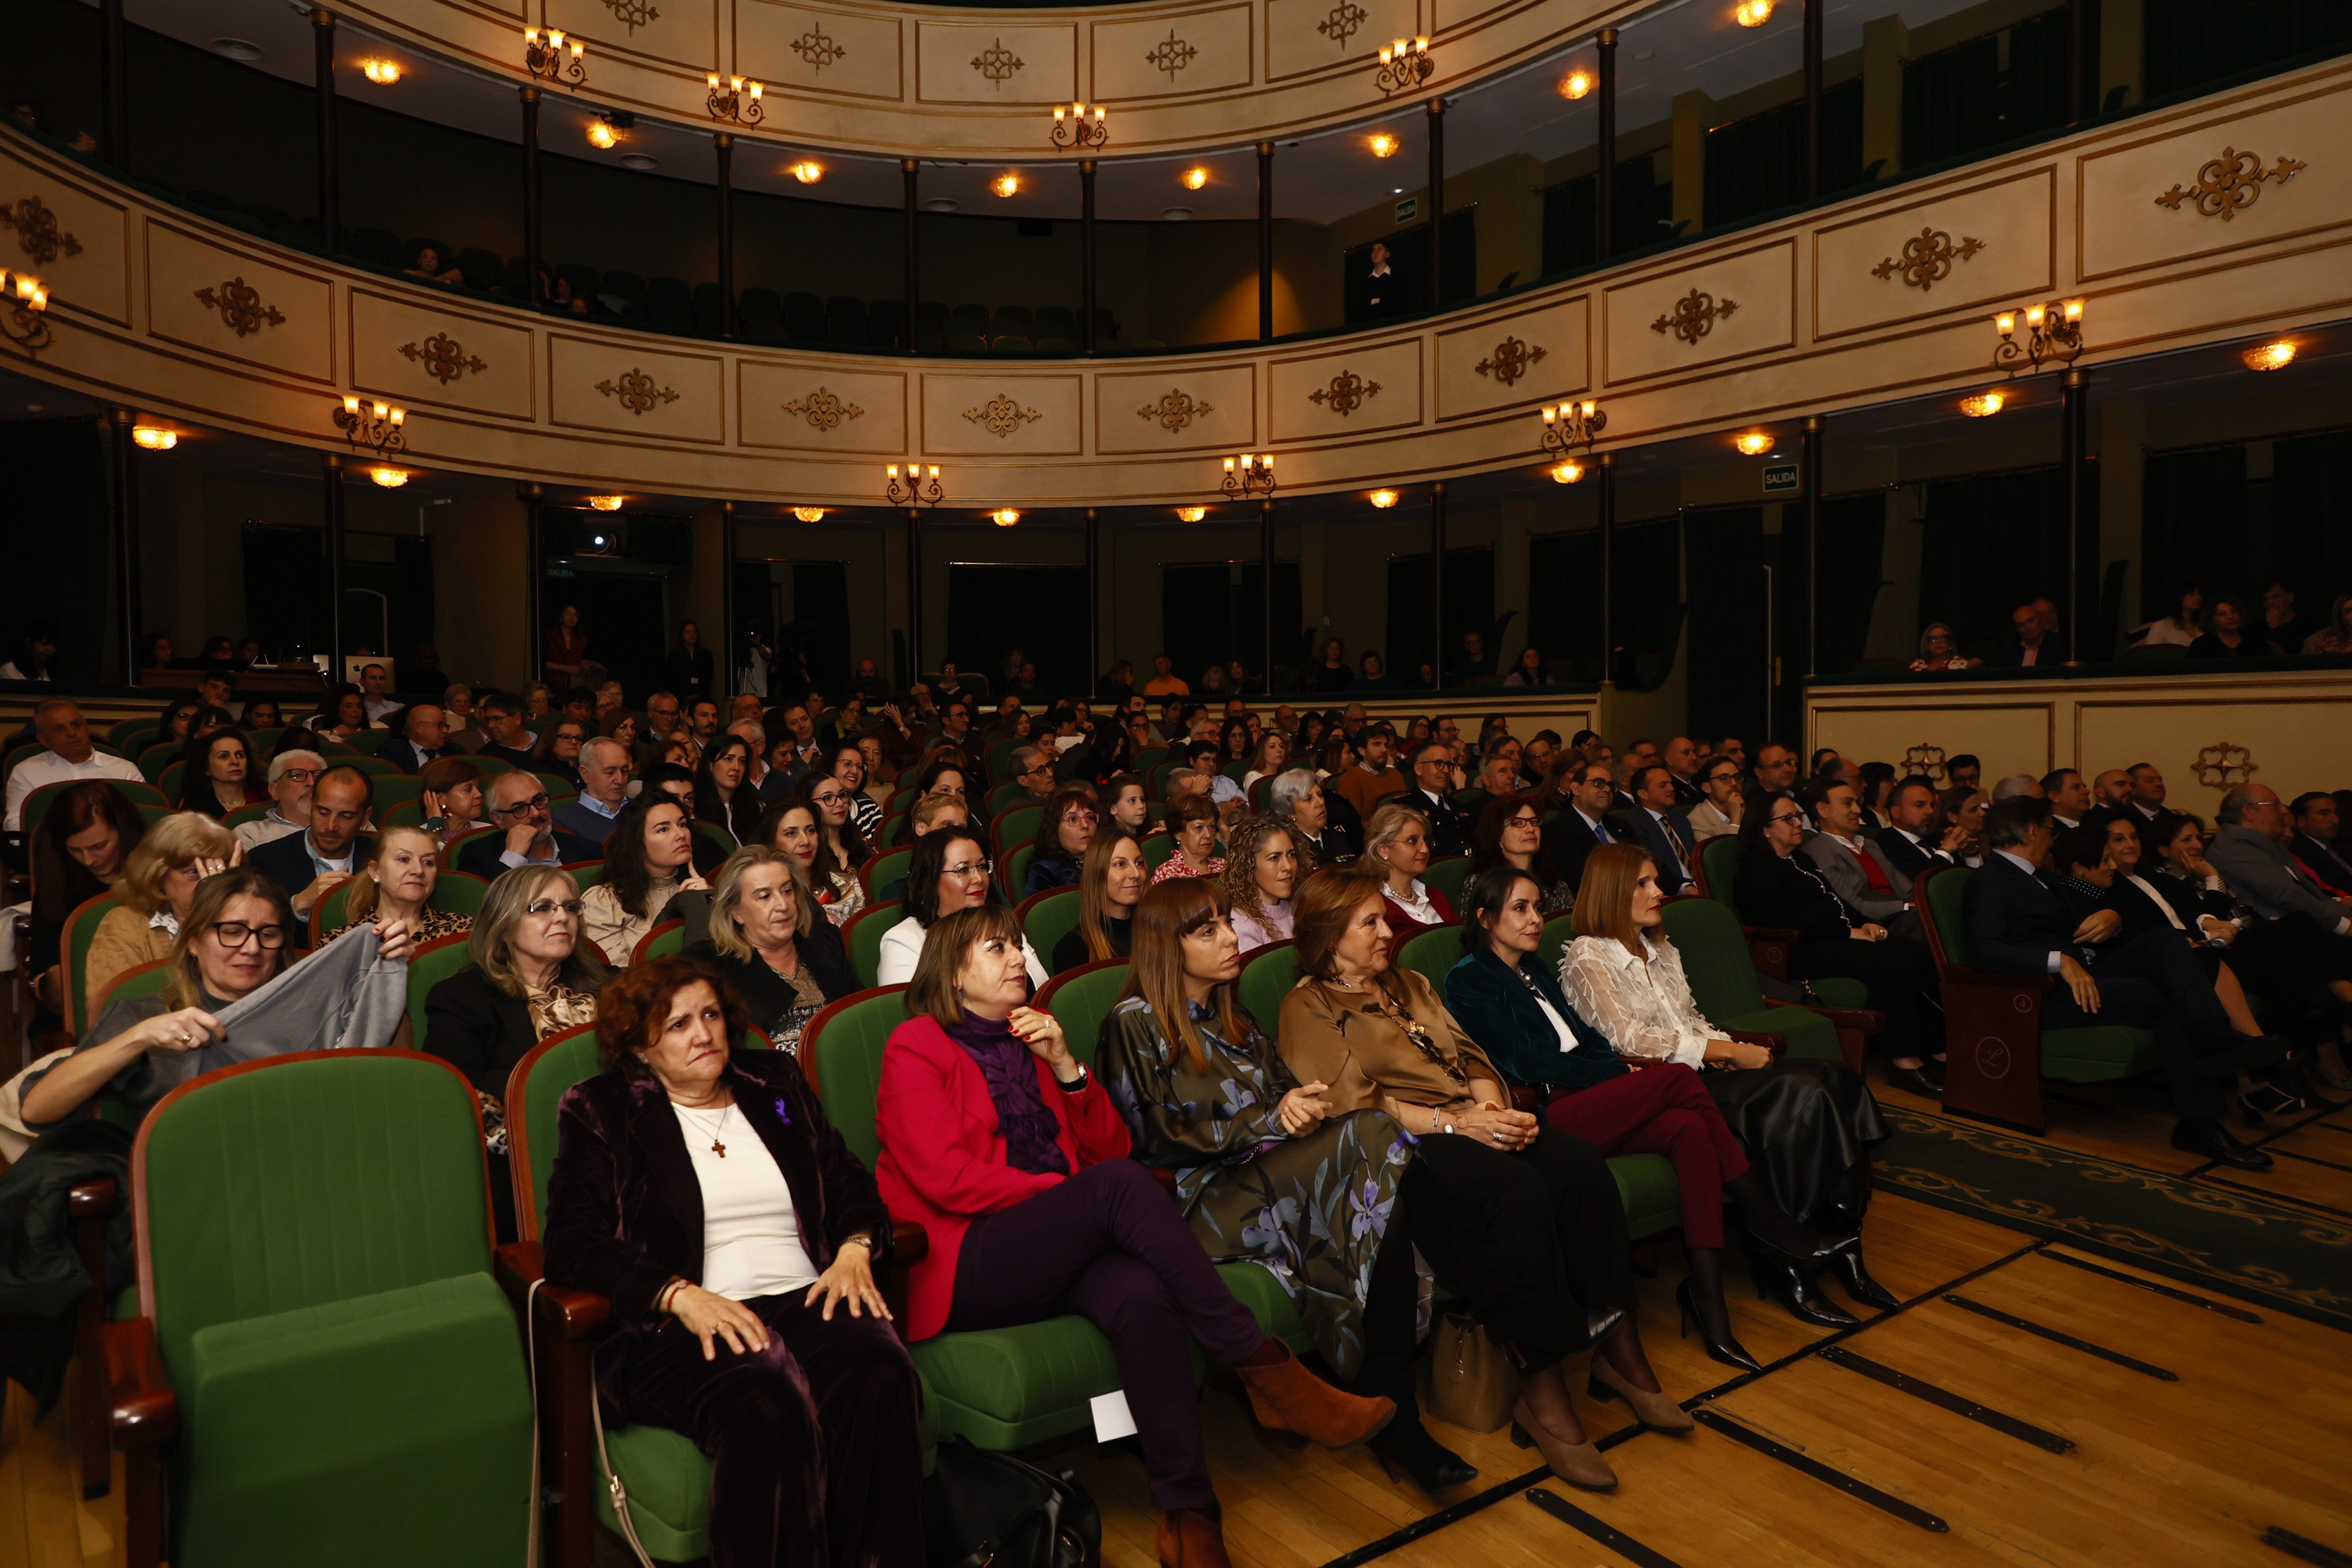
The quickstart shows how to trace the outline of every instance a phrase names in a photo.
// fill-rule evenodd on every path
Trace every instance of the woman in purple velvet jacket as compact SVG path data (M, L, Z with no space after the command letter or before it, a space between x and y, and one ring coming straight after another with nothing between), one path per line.
M746 1005L714 969L692 958L668 957L632 968L600 993L597 1028L603 1074L572 1087L562 1098L544 1239L548 1281L607 1296L618 1331L597 1347L595 1384L608 1426L644 1421L684 1433L713 1459L709 1529L712 1568L922 1568L918 1379L872 1273L892 1229L874 1179L832 1126L789 1052L730 1048L750 1028Z

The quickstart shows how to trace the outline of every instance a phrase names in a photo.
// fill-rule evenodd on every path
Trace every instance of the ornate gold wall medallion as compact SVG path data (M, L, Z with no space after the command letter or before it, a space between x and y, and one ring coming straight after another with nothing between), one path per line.
M1317 29L1344 50L1348 42L1369 17L1369 12L1352 0L1337 0L1326 18L1317 24Z
M660 13L648 0L604 0L604 4L632 34L639 26L658 19Z
M1003 47L1000 37L971 61L972 68L999 89L1020 69L1024 68L1025 62L1013 52Z
M2228 790L2246 784L2259 768L2248 748L2225 742L2201 747L2192 764L2192 769L2200 783L2210 789Z
M15 231L25 254L34 266L45 266L61 255L79 255L84 247L72 234L60 229L55 213L35 195L20 198L13 206L0 206L0 226Z
M1309 401L1318 405L1328 405L1331 411L1344 416L1349 415L1381 390L1381 383L1365 381L1353 371L1343 371L1333 377L1328 387L1316 389L1308 394Z
M401 345L399 353L413 361L421 361L426 372L444 384L453 383L467 372L481 373L489 367L479 356L467 353L458 342L437 331L420 344L413 342Z
M1143 405L1137 410L1139 416L1147 420L1156 419L1167 431L1175 432L1187 428L1195 417L1213 411L1213 405L1195 400L1188 394L1173 387L1155 403Z
M595 390L610 397L614 397L634 415L640 416L657 404L676 401L680 395L675 390L659 384L656 378L646 374L638 367L634 367L615 380L610 379L595 384Z
M813 26L806 32L788 46L817 72L845 56L846 48L824 34L820 27Z
M239 338L257 332L264 324L273 327L283 323L286 318L273 306L264 305L256 290L239 276L219 285L195 290L194 297L208 309L217 310L224 322Z
M1034 421L1042 417L1037 410L1024 407L1007 395L1002 393L981 407L964 411L963 417L981 426L990 433L1002 438L1008 437L1026 422Z
M1946 752L1943 748L1924 742L1907 748L1903 759L1905 776L1914 773L1924 773L1940 789L1946 787L1949 781L1945 766Z
M1985 242L1974 237L1965 237L1956 247L1948 232L1925 226L1918 236L1906 240L1900 258L1888 257L1872 269L1874 276L1884 280L1900 274L1903 285L1927 290L1950 275L1955 262L1968 260L1985 247Z
M784 402L781 406L786 413L802 416L810 426L820 431L832 430L845 421L862 416L866 410L853 403L845 403L823 385L811 394Z
M1675 303L1672 315L1661 315L1652 325L1652 331L1664 334L1670 330L1683 342L1695 345L1711 331L1717 320L1728 320L1738 308L1737 301L1727 297L1718 301L1709 292L1695 289Z
M1474 365L1474 371L1483 376L1490 376L1504 386L1512 385L1546 355L1548 351L1540 346L1533 346L1513 334L1497 343L1489 356Z
M2198 215L2231 221L2238 210L2251 207L2259 197L2264 182L2284 184L2307 164L2281 154L2271 168L2264 169L2259 154L2225 146L2221 155L2202 164L2194 185L2186 187L2177 183L2167 192L2154 197L2156 204L2178 212L2184 203L2192 203Z
M1144 57L1147 61L1171 79L1198 56L1197 48L1176 37L1175 30L1171 26L1167 38L1156 44Z

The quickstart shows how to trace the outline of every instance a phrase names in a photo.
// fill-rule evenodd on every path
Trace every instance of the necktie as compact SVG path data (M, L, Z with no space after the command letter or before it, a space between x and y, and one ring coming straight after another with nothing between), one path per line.
M1596 822L1594 826L1594 834L1598 843L1605 844L1613 842L1605 823Z

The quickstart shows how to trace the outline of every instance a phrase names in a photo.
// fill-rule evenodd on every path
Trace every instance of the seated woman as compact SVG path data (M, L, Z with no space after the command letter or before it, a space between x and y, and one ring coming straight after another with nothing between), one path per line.
M1130 1158L1130 1137L1110 1097L1072 1054L1053 1015L1026 1006L1030 984L1018 922L1003 908L970 907L940 920L906 997L909 1016L886 1046L877 1099L879 1186L893 1213L924 1226L930 1247L910 1278L908 1337L1011 1327L1072 1311L1090 1319L1110 1340L1162 1518L1157 1552L1167 1568L1224 1568L1221 1518L1207 1468L1192 1371L1192 1345L1239 1373L1259 1421L1335 1447L1364 1441L1394 1415L1391 1401L1349 1396L1316 1379L1235 1300L1159 1184Z
M583 745L591 734L591 726L584 721L566 714L551 715L530 755L530 770L537 773L560 777L576 790L582 784L578 769Z
M919 838L909 862L904 904L907 915L883 935L879 946L877 984L885 985L912 982L931 928L948 915L991 903L994 863L982 837L967 826L940 826ZM1043 984L1047 976L1043 964L1024 937L1022 946L1032 984Z
M396 827L384 830L378 837L375 854L353 877L346 900L343 922L322 934L330 942L362 923L403 922L418 943L471 931L473 916L463 912L426 908L439 880L441 847L431 833L421 827Z
M1292 938L1294 916L1292 898L1298 879L1314 866L1303 863L1291 826L1277 816L1259 815L1242 818L1227 833L1227 865L1218 879L1229 909L1231 924L1243 953Z
M1298 766L1277 774L1268 791L1271 812L1292 826L1294 846L1310 868L1351 863L1360 852L1360 836L1340 824L1334 806L1353 811L1308 768ZM1338 742L1342 750L1347 746L1343 737Z
M743 736L726 732L713 739L705 749L695 779L695 816L700 820L711 823L726 830L740 844L761 842L757 833L764 805L750 779L755 753L750 742Z
M1242 780L1242 788L1246 795L1259 780L1277 775L1287 768L1290 751L1288 736L1278 730L1269 729L1260 737L1250 759L1250 768Z
M571 876L557 866L527 866L503 873L493 881L467 937L468 966L434 985L426 995L426 1031L420 1048L449 1062L469 1080L478 1094L493 1177L492 1196L502 1241L514 1239L515 1226L503 1101L513 1068L539 1043L555 1033L595 1019L598 991L609 975L593 949L582 939L582 900Z
M626 803L604 843L605 866L601 881L588 889L583 900L583 932L614 967L626 967L637 943L658 923L670 900L682 889L707 890L709 884L691 864L696 837L683 805L668 794L652 794Z
M852 914L864 906L865 891L854 875L820 868L820 860L829 858L821 809L807 796L795 793L779 797L760 818L748 843L761 845L786 855L796 863L815 904L826 913L829 923L838 926L848 915L834 916L832 910L846 906Z
M257 788L249 745L244 734L232 728L215 728L191 738L182 755L179 808L220 819L245 806L270 799L266 791Z
M1739 858L1731 900L1745 923L1798 931L1788 959L1790 978L1851 977L1867 984L1870 1006L1885 1014L1885 1026L1875 1042L1889 1056L1888 1082L1929 1099L1941 1098L1941 1064L1926 1059L1943 1056L1939 975L1923 941L1897 936L1874 921L1856 922L1847 907L1806 858L1797 854L1807 835L1805 813L1798 802L1780 796L1748 813L1738 838Z
M24 967L34 975L44 1012L62 1012L60 964L66 921L86 901L115 890L122 881L129 858L146 832L145 819L131 801L109 780L91 779L76 782L56 794L27 840L33 894Z
M1087 849L1079 884L1080 916L1077 924L1055 943L1051 964L1056 973L1093 962L1129 956L1133 915L1150 879L1148 866L1138 838L1126 831L1105 831L1097 834Z
M1370 1444L1394 1478L1401 1468L1429 1491L1466 1483L1477 1470L1431 1439L1418 1419L1414 1372L1417 1295L1411 1235L1395 1198L1413 1156L1413 1140L1378 1109L1334 1115L1321 1097L1326 1085L1299 1082L1234 994L1242 956L1219 884L1190 878L1150 889L1138 912L1136 946L1123 998L1103 1022L1097 1061L1103 1082L1126 1119L1138 1161L1175 1171L1175 1193L1196 1237L1213 1260L1265 1262L1291 1298L1326 1364L1356 1393L1391 1398L1399 1414Z
M1063 785L1050 796L1041 816L1036 842L1024 877L1024 898L1054 889L1079 885L1084 858L1100 820L1094 790L1087 785Z
M1689 1275L1676 1299L1697 1321L1711 1358L1749 1371L1759 1366L1733 1336L1722 1289L1723 1194L1728 1190L1748 1217L1749 1235L1769 1255L1810 1270L1837 1246L1795 1222L1751 1167L1696 1069L1669 1061L1635 1073L1618 1058L1607 1037L1582 1019L1536 957L1544 921L1538 884L1525 873L1502 865L1470 876L1464 885L1464 957L1445 977L1447 1008L1479 1039L1509 1084L1537 1090L1546 1126L1590 1142L1605 1154L1663 1153L1675 1166Z
M1948 625L1937 621L1924 628L1920 636L1917 657L1909 667L1914 671L1959 669L1980 667L1983 661L1959 653L1956 637Z
M802 865L788 853L756 844L737 850L720 868L709 902L708 935L683 951L715 969L746 1003L753 1023L781 1049L797 1053L802 1027L824 1005L861 988L836 928L817 915Z
M488 824L482 782L485 775L479 764L464 756L443 756L427 763L420 773L419 799L424 816L423 826L444 847L462 834Z
M2207 629L2189 643L2186 657L2194 659L2236 657L2273 657L2273 648L2257 629L2261 620L2242 596L2233 594L2219 596L2211 605Z
M1773 1059L1766 1048L1728 1039L1697 1012L1675 947L1662 933L1664 896L1657 887L1654 863L1639 846L1598 846L1588 859L1573 918L1580 935L1560 960L1559 986L1576 1012L1627 1059L1718 1068L1702 1073L1702 1080L1782 1208L1815 1232L1851 1240L1827 1260L1851 1297L1864 1304L1892 1309L1898 1300L1868 1275L1858 1238L1872 1189L1868 1151L1890 1135L1874 1100L1858 1074L1839 1062ZM1855 1321L1819 1298L1809 1270L1759 1253L1752 1260L1759 1286L1804 1321L1842 1327Z
M599 1074L567 1089L559 1106L559 1142L550 1184L544 1268L550 1283L606 1296L616 1329L595 1355L596 1393L614 1422L667 1426L686 1436L714 1460L708 1507L713 1568L814 1568L827 1563L923 1568L919 1381L872 1273L889 1247L890 1218L869 1173L833 1128L790 1052L740 1048L749 1020L743 1003L708 964L671 955L617 978L599 998Z
M1174 841L1174 852L1153 873L1154 883L1181 877L1216 877L1225 868L1225 858L1215 854L1221 817L1218 808L1207 795L1187 793L1169 801L1163 819Z
M1433 927L1454 923L1458 917L1442 891L1427 888L1419 879L1431 863L1433 838L1429 819L1414 807L1391 798L1380 804L1367 825L1364 867L1378 873L1390 905L1386 915L1391 934L1391 959L1410 938Z
M130 969L162 960L171 952L200 884L212 875L243 862L242 847L226 827L199 813L176 813L152 824L125 858L116 891L122 903L101 917L81 964L84 1016L95 1016L114 980Z
M912 799L918 802L934 795L949 797L961 803L967 802L966 774L962 754L952 747L940 747L926 754L919 766L911 771L912 784L901 781L899 790L908 792ZM894 846L904 846L912 842L916 834L911 807L908 814L901 820L892 840Z
M1495 795L1483 805L1474 831L1471 871L1475 875L1507 867L1529 879L1538 889L1538 911L1546 916L1567 910L1574 902L1575 889L1558 875L1542 851L1542 820L1536 795L1527 794Z
M839 927L865 907L866 893L856 873L869 857L865 833L856 818L854 802L866 799L837 774L813 776L806 784L808 802L814 811L818 834L807 871L819 905L830 922Z
M881 826L884 809L883 801L890 786L873 778L862 739L845 738L827 748L826 770L846 791L846 803L861 844L871 846Z
M368 718L364 698L356 685L343 682L330 686L308 726L321 738L347 743L354 732L373 727ZM163 739L175 738L167 733Z
M1623 1211L1614 1176L1590 1143L1543 1128L1532 1114L1511 1109L1500 1073L1455 1022L1423 976L1391 964L1387 898L1377 872L1363 867L1317 871L1304 882L1297 898L1297 954L1303 977L1281 1006L1279 1052L1297 1079L1321 1084L1328 1115L1381 1109L1417 1139L1418 1163L1401 1189L1415 1245L1448 1288L1463 1297L1521 1364L1521 1396L1513 1415L1559 1479L1589 1490L1613 1488L1616 1477L1582 1431L1560 1363L1570 1353L1597 1345L1591 1378L1625 1397L1642 1422L1659 1430L1688 1432L1693 1423L1660 1389L1640 1342Z

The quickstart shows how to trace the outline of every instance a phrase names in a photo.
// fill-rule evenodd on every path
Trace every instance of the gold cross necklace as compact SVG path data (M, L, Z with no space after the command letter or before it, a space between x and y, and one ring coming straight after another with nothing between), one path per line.
M727 1149L719 1136L723 1131L728 1116L733 1108L731 1103L719 1109L717 1121L712 1126L706 1128L698 1126L698 1114L673 1101L678 1110L689 1117L697 1119L698 1132L708 1132L711 1137L711 1149L717 1156L723 1159L727 1154Z

